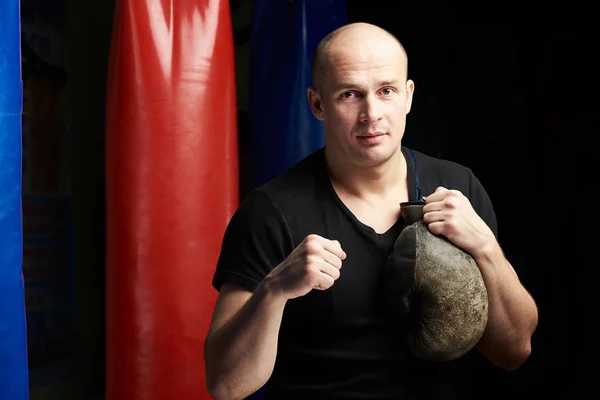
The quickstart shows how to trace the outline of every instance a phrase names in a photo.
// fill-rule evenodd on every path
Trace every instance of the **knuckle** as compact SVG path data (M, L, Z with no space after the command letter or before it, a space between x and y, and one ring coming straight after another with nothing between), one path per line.
M315 241L314 235L311 234L311 235L306 236L303 242L304 247L308 247L311 243Z
M305 246L308 253L312 254L317 253L320 249L320 245L317 240L308 240Z
M429 226L431 231L436 234L441 234L443 230L443 223L434 223L436 224L432 224Z
M321 282L323 282L321 286L325 289L327 289L331 287L334 283L334 279L331 277L327 277Z
M306 236L305 241L308 242L312 241L317 240L317 235L315 234L310 234Z
M460 199L456 196L449 196L444 199L444 203L445 207L452 209L454 209L458 207L460 203Z
M333 279L326 277L328 276L323 276L319 277L315 276L314 281L313 279L312 285L315 286L325 289L330 288L333 283Z
M321 272L315 263L310 263L309 265L308 263L304 271L306 276L316 276Z
M308 267L306 268L314 266L316 263L317 262L316 257L313 253L309 252L306 252L304 256L305 265Z
M455 233L456 232L456 228L454 223L452 219L449 219L443 223L443 230L446 235L451 235Z

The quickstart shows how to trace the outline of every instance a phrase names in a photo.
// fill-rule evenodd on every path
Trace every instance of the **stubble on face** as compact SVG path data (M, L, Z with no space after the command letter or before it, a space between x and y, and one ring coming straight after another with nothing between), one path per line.
M318 64L315 68L315 84L322 99L323 117L326 126L329 152L340 153L337 157L352 161L358 165L375 165L385 162L399 152L400 142L404 132L408 99L406 86L407 60L405 50L395 37L380 28L360 23L344 27L330 35L320 46L321 53L317 52ZM386 137L379 138L372 136L384 132Z

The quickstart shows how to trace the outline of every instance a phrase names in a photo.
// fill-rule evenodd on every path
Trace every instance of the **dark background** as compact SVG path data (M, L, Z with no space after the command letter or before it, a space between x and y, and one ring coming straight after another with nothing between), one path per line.
M596 163L597 72L596 51L590 10L571 7L564 3L526 10L524 5L486 3L486 7L429 4L405 2L394 4L378 0L347 2L349 20L374 23L390 31L403 42L409 57L409 77L415 81L414 104L409 115L404 143L432 155L453 160L470 167L481 180L491 197L498 217L500 242L522 281L536 300L540 315L539 326L533 338L533 354L519 371L501 375L499 391L514 395L528 393L569 396L599 386L597 362L599 336L593 325L596 321L598 300L597 279L599 262L594 259L593 249L597 242L598 212L594 210L595 178L599 169Z

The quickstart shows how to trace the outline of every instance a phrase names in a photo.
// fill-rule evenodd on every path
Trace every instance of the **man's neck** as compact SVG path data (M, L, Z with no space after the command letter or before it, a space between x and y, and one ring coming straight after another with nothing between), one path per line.
M400 149L388 160L379 165L359 165L347 162L343 158L326 148L325 153L327 165L332 182L336 190L342 190L346 193L358 198L367 198L373 196L387 197L396 194L399 190L403 190L406 185L407 179L407 170L405 157Z

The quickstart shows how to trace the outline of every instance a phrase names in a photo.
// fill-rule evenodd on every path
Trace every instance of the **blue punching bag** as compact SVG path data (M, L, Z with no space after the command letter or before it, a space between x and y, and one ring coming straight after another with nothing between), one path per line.
M18 0L0 0L0 399L21 400L28 399L28 374L26 328L24 296L24 285L22 273L22 228L21 205L21 131L22 89L20 53L20 9Z
M325 144L324 125L312 115L306 93L307 89L312 83L311 65L314 52L319 41L330 32L347 23L346 5L344 0L256 0L253 19L250 54L250 155L251 159L250 184L253 188L271 179Z

